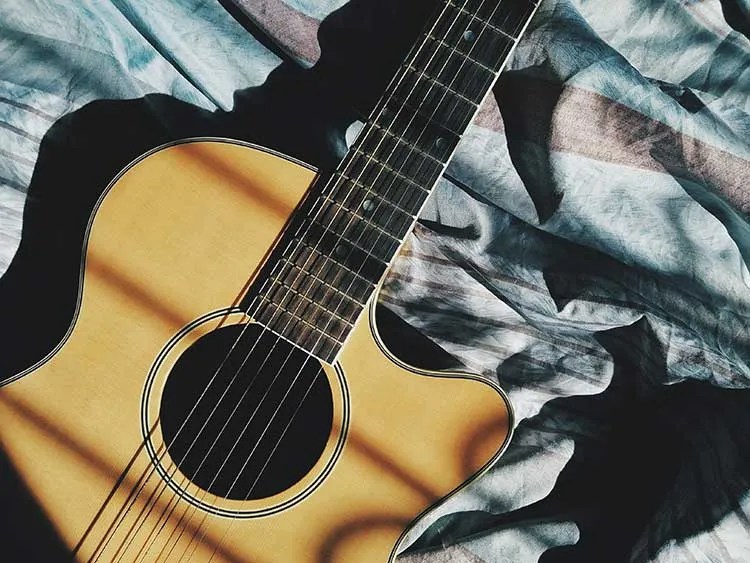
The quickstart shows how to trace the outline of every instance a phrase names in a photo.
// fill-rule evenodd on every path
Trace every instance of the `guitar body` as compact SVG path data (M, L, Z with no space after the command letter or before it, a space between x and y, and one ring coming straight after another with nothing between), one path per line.
M239 304L315 176L314 170L268 151L230 141L194 140L155 150L129 166L106 190L90 222L82 266L78 311L67 335L54 351L0 389L0 439L7 456L76 561L385 562L394 557L401 536L415 518L498 458L510 433L510 408L501 390L468 374L419 373L389 356L376 333L372 305L363 313L335 365L322 364L291 346L267 365L270 338L285 345L246 315ZM215 376L242 336L251 336L251 364L233 358L221 381ZM232 438L212 454L212 447L226 427ZM202 421L186 430L180 422L186 414ZM231 472L221 463L233 455ZM213 385L210 397L200 391ZM236 462L252 456L251 465ZM221 393L231 388L231 401Z

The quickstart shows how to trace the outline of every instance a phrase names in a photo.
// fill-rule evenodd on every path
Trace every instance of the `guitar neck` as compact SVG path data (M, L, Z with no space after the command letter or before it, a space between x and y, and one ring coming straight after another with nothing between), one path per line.
M282 250L260 291L256 293L256 320L324 361L333 362L351 329L407 234L413 227L418 214L451 157L459 141L500 72L538 6L531 0L443 0L373 111L354 144L328 181L307 200L304 214L288 229L279 245Z

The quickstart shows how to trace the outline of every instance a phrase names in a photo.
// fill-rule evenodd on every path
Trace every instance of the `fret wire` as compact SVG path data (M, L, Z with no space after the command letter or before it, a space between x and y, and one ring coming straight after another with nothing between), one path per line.
M297 330L298 321L296 321L292 325L288 320L284 328L277 328L272 331L290 341L295 340L289 335L279 334L281 333ZM265 304L266 306L262 303L264 300L273 304L273 301L267 297L267 294L260 293L253 299L253 303L257 303L257 298L261 299L261 303L257 310L259 316L258 320L263 320L261 316L265 313L268 303ZM295 317L299 318L299 315L295 315L290 311L285 311L285 309L274 303L273 307L274 307L283 313L285 312L291 316L290 318L292 321ZM359 273L350 270L350 274L355 278L359 278L365 281L371 288L375 285L361 277ZM270 279L278 285L279 285L279 278L266 278L266 282ZM264 324L267 326L271 324L271 322L276 315L274 315ZM330 315L336 316L337 310L330 311ZM345 265L338 264L338 266L348 269ZM299 347L304 350L306 347L301 346L294 342ZM339 344L341 344L341 340L333 339ZM324 333L329 338L333 338L330 334ZM328 257L320 255L327 260L328 260ZM269 291L273 291L273 284ZM274 267L274 272L278 263L277 263ZM333 359L331 358L322 358L325 359ZM283 314L281 319L283 321ZM350 281L350 287L352 284ZM311 325L313 329L315 327ZM266 285L264 281L264 286Z
M511 35L505 31L497 27L490 22L479 17L473 13L466 10L462 7L457 6L450 0L445 3L455 8L460 12L465 14L472 20L477 20L481 22L485 25L490 29L494 31L499 33L506 38L516 42L516 38Z
M459 51L459 52L465 59L489 72L494 74L496 71L490 67L479 61L467 56ZM434 36L425 34L425 37L429 38L432 41L439 44L445 48L455 51L455 48L444 41Z
M369 155L360 150L360 151L355 150L354 153L357 154L357 153L363 156L368 159L368 161L363 168L360 173L360 175L365 172L367 165L372 163L374 161L383 169L389 170L393 173L395 177L399 177L403 181L413 184L412 179L406 176L406 174L402 174L400 170L398 171L395 170L390 166L384 163L378 161ZM351 161L346 169L347 171L352 170ZM421 186L418 187L426 193L430 191L425 189ZM368 138L365 135L364 139ZM360 239L362 235L360 232ZM369 220L367 223L369 224Z
M307 353L312 353L312 352L284 334L279 329L272 326L266 321L263 326L266 329L271 331L279 337L303 351ZM339 345L344 343L339 341L324 333L321 333L325 339L334 341ZM292 316L292 314L279 308L278 311L284 314ZM317 332L322 332L314 327L313 327L308 327ZM324 358L318 357L324 361L328 361L324 356ZM269 305L273 306L273 304L268 303L265 305ZM262 297L261 300L265 300Z
M439 50L433 49L428 61L417 66L419 56L403 66L406 77L399 86L391 91L390 97L423 116L428 120L450 128L457 135L461 134L468 120L454 124L444 119L446 112L440 110L441 105L445 109L460 107L461 99L466 105L463 110L465 116L470 118L476 103L467 97L446 97L444 92L438 101L434 100L439 94L438 89L447 87L438 79L430 83L428 79L434 77L425 77L426 69L436 58ZM455 60L460 60L464 57L456 48L450 49L445 62ZM425 115L425 106L429 109L432 104L430 115ZM433 98L433 103L426 103L431 96ZM398 116L393 121L398 123Z
M415 216L415 212L421 204L422 196L426 197L426 195L419 191L410 189L406 186L403 181L394 175L391 175L386 181L378 182L377 190L375 193L368 191L368 197L372 197L380 201L385 201L402 211L411 216ZM362 183L353 185L361 190ZM398 198L398 204L391 203ZM343 184L341 184L337 189L343 189ZM347 195L354 191L353 187Z
M409 214L409 218L410 216L412 220L410 226L409 224L406 233L413 224L413 223L415 219L416 215L412 214ZM391 258L392 260L393 256L397 250L398 249L398 245L395 250L394 248L393 255L392 253ZM419 198L423 200L426 199L426 196L428 192L425 191L424 198ZM391 210L391 216L393 215L395 207ZM377 207L376 210L380 208L380 202L379 202ZM388 169L389 167L385 166L387 167L383 167L383 168ZM400 244L403 241L399 241L399 246ZM395 183L395 175L394 177L394 181ZM393 183L393 182L391 183L392 185Z
M426 199L430 192L419 192L419 196L417 200L418 203L417 208L420 208ZM409 219L405 233L407 232L413 223L416 218L416 213L409 213L408 215ZM386 221L391 222L395 213L395 210L401 208L397 205L392 207ZM373 212L373 215L379 211L381 207L380 203ZM389 187L390 189L395 182L395 177ZM400 203L404 196L401 196L397 201ZM437 177L433 179L433 181L439 177L439 171Z
M288 265L290 270L299 270L306 275L306 279L312 280L320 286L337 294L343 299L350 301L355 306L363 306L366 304L358 300L352 296L341 291L340 289L318 276L313 272L307 270L303 270L295 263L287 260L286 258L281 258L287 266ZM281 284L288 285L285 281L281 281ZM282 272L285 270L282 266Z
M365 226L357 227L357 223L351 216L347 217L345 213L340 217L336 213L332 221L335 225L336 221L342 224L336 228L344 228L342 232L329 229L329 231L339 236L341 240L335 241L322 241L335 253L342 253L347 250L353 251L355 256L345 256L349 261L370 259L379 264L386 265L392 253L401 241L391 236L381 240L383 233L375 229L369 229ZM356 256L356 252L364 253L364 257ZM321 233L321 238L328 235ZM315 229L320 228L316 224Z
M376 223L367 218L366 218L333 200L328 196L324 196L324 201L328 201L331 204L349 213L353 216L385 236L394 241L399 242L401 241Z
M322 241L325 238L331 247L331 250L335 252L335 250L341 243L345 246L350 246L368 255L374 260L383 264L387 264L387 262L377 255L373 253L373 250L369 250L352 240L349 240L346 233L341 233L316 221L312 221L311 227L319 232L314 237ZM335 212L333 221L337 220L338 214ZM391 242L397 242L399 241L391 236ZM336 238L336 243L333 245L333 238Z
M423 124L439 129L453 137L459 138L460 134L469 122L471 115L470 109L475 107L459 99L453 99L454 103L449 103L445 100L439 101L436 105L434 114L429 116L425 115L423 106L409 99L400 99L396 94L391 101L397 104L421 119ZM388 128L392 129L403 125L397 117L389 122ZM408 123L402 133L405 137L414 123ZM447 111L459 109L459 113L449 115Z
M514 45L511 45L510 48L506 47L503 51L501 58L501 61L505 59L510 51ZM453 53L450 53L449 56L450 57L454 56ZM470 57L466 57L466 59L470 59ZM465 63L461 63L463 67L463 65ZM446 89L450 91L450 88ZM455 104L454 106L454 111L455 109ZM484 28L481 30L484 31ZM442 95L445 96L445 93ZM440 76L439 73L438 76Z
M360 178L370 172L377 171L378 168L384 171L391 177L387 187L388 192L392 191L397 181L405 185L406 191L410 191L413 196L418 198L420 202L429 194L429 190L425 189L421 184L397 171L366 153L362 152L358 149L353 149L350 151L351 157L344 166L342 176L352 178L354 175ZM377 179L382 174L378 173L375 180L370 183L372 187L366 189L373 194L379 194ZM358 173L354 171L358 164L357 158L363 159L362 168Z
M414 108L414 117L408 124L395 116L391 116L391 112L370 124L373 129L372 137L376 140L385 136L389 141L394 138L402 138L402 143L413 152L429 155L436 165L441 165L445 163L453 145L457 143L459 136L450 128L450 124L446 124L435 120L430 116L425 116L424 112L413 106L409 102L404 105L409 109ZM428 129L430 139L419 134L426 128ZM445 142L441 145L435 145L434 140L441 137ZM463 107L469 107L465 103Z
M324 233L319 236L318 238L328 235L343 237L343 241L354 246L354 242L347 240L343 234L331 229L330 226L320 222L316 219L307 219L300 225L299 229L301 229L305 226L309 226L311 225L318 229L322 230ZM360 248L361 251L371 255L365 248ZM319 201L321 204L329 200L322 198ZM344 209L341 205L338 209ZM334 216L334 220L338 213L338 211ZM295 234L300 234L299 231ZM325 211L322 213L325 215Z
M374 286L375 284L373 280L369 280L367 277L363 276L361 272L353 270L347 265L340 261L337 257L333 256L334 257L328 257L329 260L331 260L343 268L344 268L349 272L366 281ZM317 248L306 244L308 243L302 243L311 248L315 248L316 252L318 250ZM386 264L381 261L377 261L384 265Z
M461 95L475 103L481 100L484 93L495 78L495 72L480 63L475 62L473 58L468 56L466 51L462 51L457 45L453 50L447 43L426 37L436 51L436 55L429 63L419 59L414 62L424 66L426 74L443 84L448 84ZM456 50L460 56L454 56ZM464 69L463 73L458 71Z
M322 361L332 362L335 358L336 352L335 346L331 346L328 354L324 355L318 350L311 349L297 341L292 337L284 333L290 327L286 326L280 329L271 325L270 321L274 318L276 313L287 314L291 316L291 313L283 310L272 305L275 311L268 320L263 320L268 311L267 307L270 303L262 303L269 300L261 292L257 292L250 302L245 312L250 318L262 324L265 330L268 330L286 342ZM340 347L343 343L322 332L325 341L333 341ZM270 280L270 278L266 278L264 285Z
M376 198L385 201L389 205L395 208L399 211L411 217L417 217L413 213L405 208L400 207L384 196L386 195L379 193L371 194L367 197ZM341 176L361 189L368 189L362 183L350 178L341 172L336 172L334 173Z
M402 235L408 233L408 227L414 222L415 214L407 212L402 208L391 204L387 199L383 199L379 194L373 194L367 191L369 198L378 200L374 210L371 213L372 219L368 219L369 223L377 225L379 222L389 226L386 228L393 229L397 223L398 235L394 241L400 244ZM378 219L378 215L384 208L387 212L390 207L390 213L384 220ZM394 221L397 217L397 213L401 215L395 224ZM394 236L385 229L384 229L387 235ZM354 190L350 189L347 195L351 194ZM361 199L361 193L357 196ZM424 197L419 200L423 201Z
M332 317L350 327L354 325L350 321L339 316L336 312L327 310L317 302L286 284L277 284L277 290L271 293L271 300L279 306L286 307L281 303L277 303L273 300L273 296L277 294L278 290L285 289L289 290L282 295L282 301L285 299L291 299L295 295L304 301L305 301L308 306L311 306L319 312L331 315ZM299 316L302 318L301 314L304 314L304 309Z
M344 341L339 338L344 337L351 330L342 331L339 336L334 335L312 323L308 320L295 312L290 311L287 307L264 298L261 311L266 314L271 313L271 317L267 319L260 318L271 328L288 337L292 337L295 331L313 333L319 333L322 337L331 340L339 345ZM281 318L277 318L276 321L272 321L276 311L281 311ZM277 326L279 321L284 322L282 327ZM323 328L328 329L328 324ZM285 316L290 318L285 320ZM289 323L294 320L294 324Z
M435 152L441 165L446 162L453 149L457 144L460 138L454 131L451 123L436 120L434 115L426 116L420 108L413 106L410 102L403 105L414 113L410 122L405 124L395 116L391 116L390 112L373 123L379 127L390 130L392 134L408 139L412 146L424 147L422 150ZM442 137L443 141L441 145L435 145L435 140ZM429 134L427 136L423 135L426 129Z
M512 2L505 1L499 14L495 9L489 16L490 23L496 27L503 29L517 40L521 31L535 9L537 8L538 2L517 0ZM486 12L491 6L480 0L479 5L476 5L476 0L469 0L464 5L465 9L469 5L469 12L476 14L480 18L485 19ZM508 30L504 29L510 21L513 25L512 29ZM498 20L502 17L502 21Z
M369 162L373 162L386 170L411 186L412 186L424 194L429 194L430 190L426 188L415 179L408 176L401 169L397 170L389 164L378 159L371 155L356 149L354 153L365 157Z
M347 317L351 316L353 322L355 321L362 309L371 291L369 282L366 282L367 289L362 293L363 300L358 300L351 296L343 293L333 286L325 282L321 283L321 279L316 277L315 282L319 285L314 289L326 288L339 296L339 300L332 311L328 306L332 303L333 298L329 297L324 305L327 310L331 311L335 314L338 314L342 306L345 302L344 299L348 300L347 309L352 311L351 315L347 315ZM309 275L308 271L294 262L286 260L286 263L292 270L296 268ZM277 285L289 286L289 284L277 279ZM290 273L287 269L284 274L285 280ZM292 283L296 283L297 276L296 273ZM340 268L336 270L337 274L341 272ZM322 270L325 265L317 267ZM316 257L313 263L318 261ZM306 275L302 277L309 279ZM344 318L340 314L338 316ZM320 303L318 301L313 302Z
M391 233L387 231L368 218L363 217L357 213L333 200L327 196L322 197L322 202L327 202L329 206L329 210L334 207L337 208L333 218L331 218L330 224L334 226L339 211L343 212L343 218L347 218L348 214L350 222L352 218L359 219L360 223L364 225L368 228L372 228L376 232L382 234L393 241L399 242L398 238L394 237ZM343 236L346 242L350 242L345 234L337 231L331 231ZM323 218L325 219L325 215L329 212L326 211ZM350 225L348 222L346 226Z
M419 190L410 189L410 184L406 183L404 179L394 175L390 175L381 182L377 182L377 187L375 192L370 191L364 192L356 186L350 187L349 194L353 193L360 198L366 194L370 198L374 205L371 215L377 220L376 216L389 205L394 215L398 214L412 219L416 216L415 211L419 209L427 196L427 192ZM391 201L397 201L395 206Z
M394 169L392 167L385 163L366 153L362 152L358 149L354 149L353 153L362 156L375 163L415 188L426 194L429 194L429 190L414 180Z
M382 131L386 135L393 138L398 142L404 145L413 151L432 160L437 163L442 164L444 163L441 160L426 152L415 145L405 140L399 136L375 122L372 126L377 130Z
M370 280L360 274L360 273L350 269L349 267L328 255L320 253L317 249L301 241L298 242L308 249L316 252L319 256L319 257L324 259L324 261L331 262L344 271L354 276L363 282L374 287L375 284Z
M343 249L348 251L346 255L337 256L337 249L341 244L341 238L336 239L333 237L327 241L321 236L312 241L312 244L326 252L333 254L333 259L338 263L346 266L351 270L350 263L356 260L357 264L358 270L365 279L374 278L370 281L374 283L379 280L388 263L353 243L348 243ZM317 230L318 225L314 225Z
M410 224L415 217L413 214L407 213L392 205L382 198L376 203L371 198L364 201L369 203L368 209L363 209L367 220L371 223L379 227L393 237L400 240L404 233L403 229L405 224ZM357 206L359 208L364 206L364 204Z
M413 224L413 221L415 217L415 215L411 214L408 216L412 219L411 224ZM392 168L387 166L382 166L384 167L382 168L389 169L393 172L395 172ZM393 214L393 210L395 209L395 206L392 206L391 215ZM407 178L403 178L402 176L402 180L406 180L409 181L409 179ZM395 249L394 251L391 255L391 259L394 253L395 255ZM400 176L400 172L396 174ZM400 245L400 243L402 241L398 241ZM423 191L427 192L426 190ZM411 227L411 225L408 226ZM370 159L373 160L375 159Z
M342 342L352 327L337 322L331 323L332 317L326 317L320 314L315 315L308 311L309 306L304 300L289 298L281 302L266 303L266 307L272 310L276 308L286 312L286 318L276 319L275 323L284 323L280 330L289 336L308 337L313 336L316 332L337 342Z
M496 32L484 26L482 19L473 17L467 14L462 14L453 4L447 4L451 7L448 11L450 16L455 15L455 19L460 20L462 25L458 29L450 28L444 32L443 42L452 45L451 50L464 57L471 53L471 59L480 62L493 69L493 74L497 74L504 56L516 44L514 40ZM482 29L482 33L478 35L469 43L464 40L465 31L460 28L471 29L475 20ZM437 28L443 28L442 22ZM497 53L504 53L498 58ZM439 36L436 32L432 36Z
M454 135L459 136L468 123L476 104L468 100L464 100L458 97L448 98L442 97L435 102L437 93L429 86L424 93L420 93L425 88L425 81L420 81L420 76L410 71L406 81L401 86L408 89L405 94L399 90L392 92L389 102L393 101L397 102L399 107L403 107L426 120L451 131ZM454 122L450 120L455 114L456 109L462 107L463 115ZM425 115L425 107L434 106L432 115ZM389 127L399 124L396 116Z
M516 37L510 36L511 42L505 45L501 52L502 54L496 65L498 69L495 73L496 79L510 54L517 44L520 33L524 27L528 25L538 4L534 2L529 1L525 3L526 7L524 13L516 20L514 31ZM518 2L509 2L505 1L500 3L492 10L491 17L498 13L498 8L502 8L501 13L505 18L506 23L510 17L507 8L511 11L519 5ZM479 18L469 11L469 13L472 19L477 19L493 28L500 29L499 26L494 26L485 19ZM474 42L474 44L478 44L481 37L487 27L483 27L482 31ZM480 5L479 10L484 6L483 0ZM489 92L489 88L485 91Z
M462 100L469 103L473 106L478 106L477 102L467 97L455 90L444 84L434 77L429 75L426 71L420 70L412 66L413 65L408 65L407 68L408 69L418 73L422 77L431 82Z
M457 97L447 97L443 96L435 105L434 114L430 117L431 123L435 126L440 127L448 131L452 135L459 138L470 122L471 118L478 105L461 99ZM409 110L413 111L418 114L423 114L423 110L419 105L415 106L412 102L407 100L403 105Z
M330 259L340 268L344 268L348 271L356 274L360 277L366 280L374 287L385 271L388 263L369 255L356 245L350 244L346 246L342 246L340 250L334 252L334 245L330 244L332 241L323 241L312 241L309 245L315 247L320 253L329 254L331 255ZM348 285L346 291L351 289ZM340 246L337 241L336 246ZM349 284L353 283L352 279Z
M264 291L272 290L273 287L266 289L270 281L272 287L274 283L276 281L281 269L283 269L283 263L281 259L274 261L271 269L264 277L263 283L257 291L253 292L253 298L251 301L252 304L257 298L262 298ZM291 246L291 240L288 246ZM247 309L249 312L250 308Z
M443 114L443 120L448 123L457 118L464 118L467 113L454 102ZM476 70L472 73L462 73L456 72L456 76L467 77L463 79L467 84L465 87L473 87L471 80L479 80L480 73ZM472 64L469 59L476 60L469 57L462 56L456 57L452 53L446 61L446 65L451 62L457 59L463 59L459 67L463 69L467 63ZM495 79L495 74L484 77L481 84L483 92L486 92L491 84ZM502 44L502 48L497 51L492 50L495 54L494 57L500 56L504 57L512 45ZM476 47L483 48L483 44L482 40L485 35L482 35L474 41ZM455 77L451 83L455 83ZM478 97L476 101L481 101Z
M387 185L386 189L386 193L391 196L388 200L393 201L394 197L394 187L399 187L395 184L398 181L406 183L408 188L413 188L418 192L416 206L412 202L407 206L410 215L414 216L415 213L422 204L430 192L420 184L413 179L396 170L392 166L384 165L385 169L391 173L390 181L386 178ZM403 208L403 202L408 199L409 190L408 189L396 200L396 205ZM367 159L375 161L381 166L385 164L368 155L362 155ZM374 182L376 192L381 193L383 188L379 189L379 182ZM430 178L430 183L433 183L436 178ZM362 154L358 150L354 150L355 154ZM347 166L347 170L352 166Z
M473 14L464 10L459 10L467 15L470 21L479 21L482 26L482 30L479 35L472 43L469 53L471 53L474 48L481 43L482 37L486 37L485 33L488 28L491 32L498 29L489 22L483 19L479 18ZM498 64L505 60L509 52L515 45L515 39L504 32L500 35L511 40L511 44L504 43L500 58ZM448 56L450 58L457 54L466 60L475 61L472 57L468 56L468 53L463 53L455 48L453 48ZM449 115L449 119L455 110L455 106ZM450 2L447 3L450 5L459 8ZM461 63L461 68L463 68L465 61ZM456 77L462 73L457 72Z

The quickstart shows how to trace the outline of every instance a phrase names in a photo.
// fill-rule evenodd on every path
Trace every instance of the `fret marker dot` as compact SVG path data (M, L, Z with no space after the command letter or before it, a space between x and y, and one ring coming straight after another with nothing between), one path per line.
M340 244L336 246L334 251L336 256L340 258L344 258L347 254L347 250L345 246L341 244Z
M475 40L476 36L475 32L470 29L467 29L463 34L463 39L467 42L472 42Z
M435 147L441 150L445 148L447 143L445 139L441 137L440 137L435 140Z
M363 210L367 213L369 213L373 211L375 207L375 205L373 201L369 199L363 201L362 206Z

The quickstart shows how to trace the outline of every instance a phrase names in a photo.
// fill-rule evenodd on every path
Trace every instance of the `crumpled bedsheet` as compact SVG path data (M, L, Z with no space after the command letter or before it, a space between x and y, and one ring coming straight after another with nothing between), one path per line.
M515 409L515 435L506 453L492 469L419 523L401 560L410 562L641 561L750 561L750 224L750 5L749 1L544 0L507 68L466 135L391 272L380 300L469 368L503 385ZM213 1L96 0L85 4L11 0L0 5L0 272L8 265L20 237L22 205L41 137L54 120L95 98L128 98L159 91L207 108L230 108L234 89L260 84L280 60ZM302 65L312 65L320 53L314 36L320 21L345 2L341 0L234 0L244 13Z

